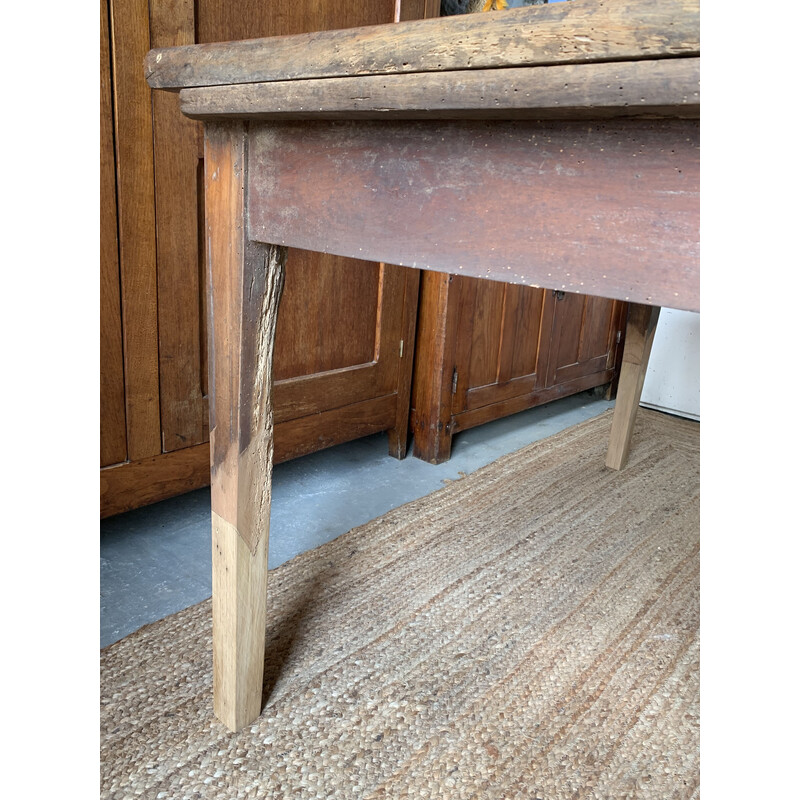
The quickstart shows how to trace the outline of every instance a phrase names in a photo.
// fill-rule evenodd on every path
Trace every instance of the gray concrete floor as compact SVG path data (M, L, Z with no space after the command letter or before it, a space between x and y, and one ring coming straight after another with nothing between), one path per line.
M544 438L613 407L613 403L583 392L455 435L450 460L436 467L410 456L401 461L389 456L386 434L378 434L284 463L274 467L269 552L270 569L398 506L441 488L445 481L459 478L536 440ZM211 553L210 490L202 489L101 521L100 554L100 642L101 648L148 624L208 598L211 593Z

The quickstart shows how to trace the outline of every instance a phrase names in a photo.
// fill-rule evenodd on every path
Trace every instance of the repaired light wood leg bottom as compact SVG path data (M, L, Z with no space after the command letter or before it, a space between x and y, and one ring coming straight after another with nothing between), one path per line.
M606 461L606 466L619 471L627 462L633 430L661 307L630 303L625 344L620 372L618 388Z
M237 732L261 714L266 620L267 564L273 445L272 368L277 313L284 281L286 248L249 242L246 232L246 130L241 123L207 125L205 149L206 213L209 271L210 433L211 453L213 661L214 711L227 728Z
M258 545L253 554L234 526L212 511L212 553L213 678L214 710L216 715L230 730L236 731L258 718L261 712L266 616L268 543L265 536Z

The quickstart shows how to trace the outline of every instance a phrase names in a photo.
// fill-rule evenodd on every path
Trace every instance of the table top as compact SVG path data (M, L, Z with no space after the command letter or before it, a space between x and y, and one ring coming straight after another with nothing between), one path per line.
M185 113L200 118L220 115L269 118L350 117L495 117L590 115L660 114L695 117L699 115L699 0L574 0L568 3L527 7L486 14L474 14L233 42L209 43L152 50L145 59L145 75L152 88L181 90Z
M145 60L145 74L151 87L180 92L181 111L192 118L250 125L248 231L254 240L415 267L699 311L699 0L574 0L568 3L314 33L152 50Z

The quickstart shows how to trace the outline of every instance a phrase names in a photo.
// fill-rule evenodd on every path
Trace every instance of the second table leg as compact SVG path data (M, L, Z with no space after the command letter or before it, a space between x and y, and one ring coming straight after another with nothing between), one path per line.
M627 461L634 426L660 311L660 307L632 303L629 308L626 336L606 463L608 467L617 470L621 469Z

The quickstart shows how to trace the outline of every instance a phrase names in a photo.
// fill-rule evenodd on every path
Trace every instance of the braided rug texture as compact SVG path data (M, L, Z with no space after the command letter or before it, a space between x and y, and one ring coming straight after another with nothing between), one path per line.
M529 446L290 561L270 573L264 711L256 722L234 735L217 722L212 710L211 609L209 600L146 627L101 651L101 798L171 800L254 798L475 798L563 800L577 798L699 798L699 424L640 409L628 467L617 473L604 468L611 412Z

